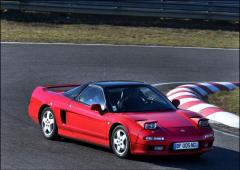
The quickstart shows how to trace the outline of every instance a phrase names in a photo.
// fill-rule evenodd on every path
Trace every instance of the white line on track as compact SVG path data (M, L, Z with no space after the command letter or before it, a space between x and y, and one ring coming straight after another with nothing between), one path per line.
M239 138L239 136L235 135L225 132L215 129L212 129L215 131L223 134L226 135L237 138Z
M160 83L152 84L154 86L169 85L174 84L187 84L191 83L189 84L195 83L199 83L197 82L166 82L164 83Z
M1 44L22 44L39 45L68 45L85 46L111 46L128 47L126 46L132 47L136 47L153 48L167 48L188 49L199 49L216 50L214 49L221 50L230 50L239 51L239 49L231 48L217 48L199 47L188 47L174 46L170 46L146 45L136 45L118 44L86 44L68 43L53 43L35 42L1 42Z

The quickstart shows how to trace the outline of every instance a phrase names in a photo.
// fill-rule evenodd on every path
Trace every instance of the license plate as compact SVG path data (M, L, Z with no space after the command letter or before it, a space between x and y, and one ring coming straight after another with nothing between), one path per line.
M199 142L182 142L180 143L174 143L173 146L173 150L181 150L194 149L198 149L199 147Z

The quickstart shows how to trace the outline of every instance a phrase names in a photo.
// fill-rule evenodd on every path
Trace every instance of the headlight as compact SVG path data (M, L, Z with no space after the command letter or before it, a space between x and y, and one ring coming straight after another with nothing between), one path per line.
M145 123L144 125L144 129L149 130L153 130L157 128L157 122L152 122L148 123Z
M198 126L202 128L203 127L209 127L209 124L208 119L200 119L198 123Z
M152 130L157 129L157 121L147 120L141 120L136 122L144 128L144 129L148 130Z

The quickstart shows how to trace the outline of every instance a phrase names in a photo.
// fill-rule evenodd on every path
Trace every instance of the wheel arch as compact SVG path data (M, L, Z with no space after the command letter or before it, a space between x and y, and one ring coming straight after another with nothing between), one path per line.
M128 126L126 126L126 124L122 122L115 122L115 124L114 122L110 128L108 135L109 146L111 149L111 136L114 129L116 127L120 125L124 127L128 135L128 137L130 141L129 142L131 141L130 132L128 128Z
M123 126L121 123L117 122L118 123L113 123L111 127L110 128L108 135L109 139L109 145L110 149L112 149L111 146L111 139L112 133L115 127L119 126L119 125Z
M40 108L38 112L38 121L40 125L41 123L41 116L42 112L45 108L50 107L49 105L45 104L43 104Z

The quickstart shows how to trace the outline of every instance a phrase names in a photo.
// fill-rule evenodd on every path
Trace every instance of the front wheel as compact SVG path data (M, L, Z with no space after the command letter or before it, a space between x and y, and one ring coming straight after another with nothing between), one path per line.
M130 148L130 146L129 142L130 144L129 138L127 132L123 126L119 125L120 126L115 127L112 134L111 139L111 147L113 151L118 157L123 158L128 156L129 154Z
M45 138L50 139L54 139L58 137L57 127L54 115L52 110L48 107L46 108L42 111L41 120L41 125L43 134Z

